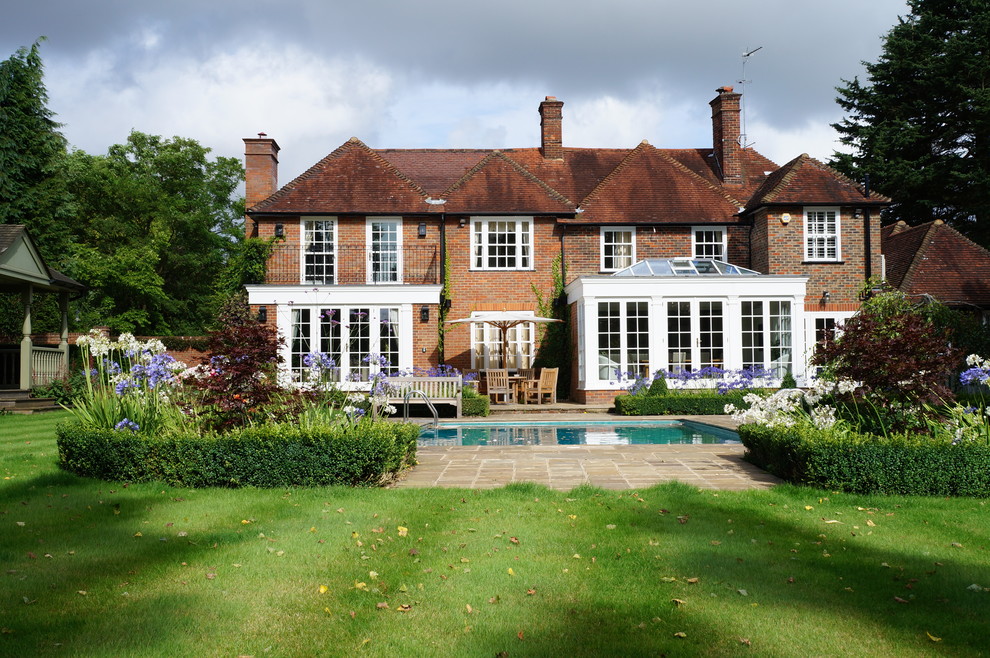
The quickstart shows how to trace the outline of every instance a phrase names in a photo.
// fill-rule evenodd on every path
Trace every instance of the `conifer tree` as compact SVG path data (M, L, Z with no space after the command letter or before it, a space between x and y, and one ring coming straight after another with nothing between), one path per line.
M884 36L882 53L875 63L864 62L867 74L866 82L843 80L837 101L848 116L833 126L840 134L842 143L853 148L851 153L836 153L831 165L860 182L868 175L873 188L893 198L894 204L885 214L885 223L902 220L914 225L939 218L985 246L990 246L990 4L983 0L908 0L910 11Z

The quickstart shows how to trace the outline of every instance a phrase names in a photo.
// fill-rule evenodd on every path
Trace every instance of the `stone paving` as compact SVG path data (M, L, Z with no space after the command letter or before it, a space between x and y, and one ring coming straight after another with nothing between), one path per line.
M779 479L742 459L744 448L739 444L707 444L703 445L613 445L485 446L421 447L417 452L419 464L408 472L395 486L400 487L441 487L494 488L513 482L534 482L559 490L569 490L584 483L607 489L638 489L673 480L701 488L731 490L767 488L779 483ZM735 428L729 417L684 417L725 428ZM557 414L548 418L560 420L590 419L586 414L575 418L570 414ZM507 413L477 421L510 420ZM511 420L522 420L514 415ZM526 419L536 419L527 414Z

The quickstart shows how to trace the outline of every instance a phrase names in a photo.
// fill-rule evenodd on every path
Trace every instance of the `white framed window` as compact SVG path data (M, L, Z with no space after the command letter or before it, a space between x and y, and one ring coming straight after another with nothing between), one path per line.
M533 217L492 217L490 218L473 218L472 223L472 270L526 270L533 269L532 251L533 247Z
M508 329L505 336L508 353L508 360L502 359L503 338L501 329L484 322L472 323L471 356L472 369L506 368L510 370L517 370L523 368L531 368L535 352L535 323L526 322L516 325Z
M600 380L616 380L626 377L647 377L650 373L650 356L649 301L619 301L601 301L597 302L598 322L598 376Z
M825 207L819 208L809 207L804 210L804 260L809 261L841 261L840 220L839 209Z
M402 283L402 219L395 217L369 217L366 224L367 242L367 284L393 284Z
M616 271L631 266L635 261L635 244L636 232L634 227L603 227L601 228L600 249L600 267L602 271Z
M301 278L303 284L310 284L331 285L335 283L336 277L335 265L336 261L336 217L318 217L301 219L302 238L301 243L302 256L300 259L302 267Z
M349 306L315 307L292 308L291 315L290 369L294 382L306 381L310 370L306 362L307 355L321 353L331 358L334 366L330 373L332 380L340 382L364 382L381 370L398 371L400 358L399 337L400 332L399 309L394 307ZM380 365L379 357L384 360Z
M788 372L792 372L793 362L792 314L791 301L759 300L743 300L741 304L741 326L742 368L764 368L772 371L775 377L782 377Z
M727 262L727 230L723 227L693 227L692 232L692 252L694 258L710 259Z
M687 371L692 372L702 368L715 367L724 368L726 356L725 321L725 303L721 300L671 300L666 302L667 339L667 368L673 372Z

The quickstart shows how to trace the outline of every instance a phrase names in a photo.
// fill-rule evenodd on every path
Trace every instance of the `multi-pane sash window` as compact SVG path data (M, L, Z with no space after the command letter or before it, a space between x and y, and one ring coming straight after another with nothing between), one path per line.
M368 283L374 284L385 283L401 283L401 277L402 223L400 219L378 217L368 218L367 232L368 246Z
M615 271L632 265L635 259L635 229L630 227L624 228L615 228L603 227L601 231L601 270L606 271Z
M668 367L671 372L692 371L692 341L691 304L687 301L669 301L667 305L667 344Z
M837 209L821 208L806 208L805 213L805 260L814 261L836 261L840 259L839 213Z
M533 222L531 218L477 218L473 221L472 244L474 269L489 270L509 270L532 269Z
M787 301L770 301L769 306L769 333L770 355L770 368L774 373L774 377L782 377L792 370L792 358L791 303Z
M699 258L712 259L726 262L726 233L724 229L720 228L697 228L693 230L694 258Z
M302 220L302 252L303 269L302 278L304 284L320 284L331 285L335 283L335 220L330 218Z

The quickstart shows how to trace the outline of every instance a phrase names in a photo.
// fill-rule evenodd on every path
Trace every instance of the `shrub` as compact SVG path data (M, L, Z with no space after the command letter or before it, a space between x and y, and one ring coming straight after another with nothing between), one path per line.
M726 404L731 404L743 408L747 406L744 400L744 391L733 391L722 394L707 389L707 391L670 391L665 396L617 395L614 401L616 412L622 415L717 415L724 414Z
M488 396L482 396L473 391L470 387L465 387L462 399L462 414L465 416L480 416L487 417L490 413L490 400ZM470 394L466 391L472 390Z
M388 481L404 468L414 463L419 426L409 423L364 422L353 425L340 425L303 428L287 424L270 424L233 430L223 434L203 436L172 431L152 437L128 431L97 428L76 423L60 425L57 429L60 467L78 475L114 481L156 481L182 487L265 487L349 485L354 486L376 486Z
M52 380L47 384L32 387L30 392L31 398L52 398L58 405L69 406L86 391L85 372L80 368L67 377Z
M990 445L973 441L954 442L947 436L933 438L914 434L898 434L887 437L843 431L818 430L806 424L790 427L747 424L737 430L747 450L746 459L790 482L825 489L859 493L914 495L941 495L990 496Z
M648 389L647 395L653 397L659 397L667 395L669 388L667 384L665 372L661 371L658 371L653 381L650 385Z
M797 388L797 384L795 379L792 373L788 371L781 380L780 389L790 389Z

